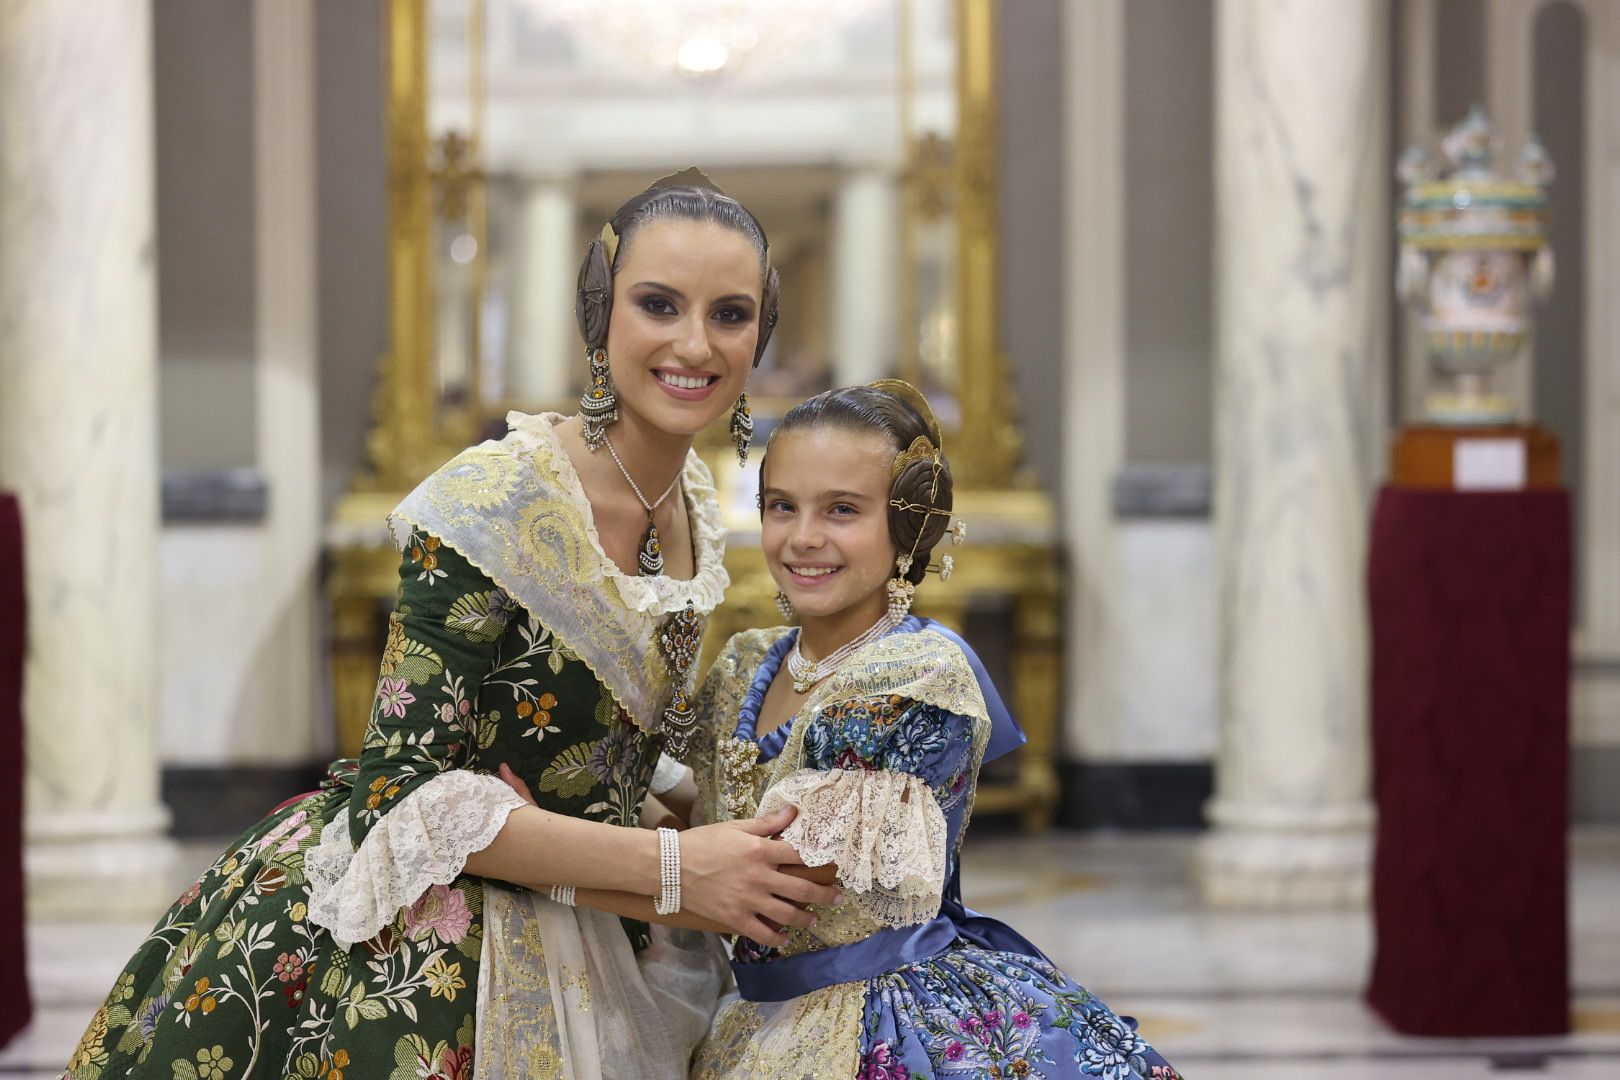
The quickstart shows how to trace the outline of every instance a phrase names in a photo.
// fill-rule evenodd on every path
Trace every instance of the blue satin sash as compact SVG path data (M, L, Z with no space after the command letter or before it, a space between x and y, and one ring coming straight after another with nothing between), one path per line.
M788 1000L827 986L866 980L937 957L958 942L990 950L1014 953L1046 960L1043 953L1008 925L966 907L960 900L959 873L952 872L938 916L917 926L879 931L858 942L759 962L731 962L740 997L752 1002L774 1002Z

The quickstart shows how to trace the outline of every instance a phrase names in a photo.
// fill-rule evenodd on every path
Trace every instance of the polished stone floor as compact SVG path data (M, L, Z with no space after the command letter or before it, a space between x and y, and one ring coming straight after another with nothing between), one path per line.
M1559 1039L1439 1040L1402 1037L1385 1028L1358 1000L1372 946L1364 912L1283 915L1213 912L1199 907L1191 884L1193 840L1186 836L1052 834L1036 838L980 832L965 856L964 893L969 904L1008 920L1119 1011L1139 1016L1143 1030L1187 1076L1204 1080L1363 1080L1367 1078L1445 1080L1509 1073L1554 1077L1620 1077L1620 832L1578 832L1573 841L1572 913L1576 1033ZM84 1024L155 913L139 918L66 918L39 911L29 927L29 960L39 1014L34 1025L0 1054L0 1078L24 1080L47 1076L67 1058ZM203 845L184 852L191 869L200 869L213 852Z

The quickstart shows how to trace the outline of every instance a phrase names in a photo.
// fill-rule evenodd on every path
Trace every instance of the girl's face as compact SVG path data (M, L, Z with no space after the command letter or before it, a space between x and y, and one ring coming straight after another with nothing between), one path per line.
M613 301L606 346L619 408L664 433L691 437L731 407L742 392L751 371L761 315L762 278L758 253L744 235L716 223L674 219L648 223L630 240L613 281Z
M770 442L762 494L762 544L770 574L802 617L827 617L868 609L874 623L887 605L886 582L893 573L897 554L888 529L891 466L897 454L894 445L881 433L815 426L780 433Z

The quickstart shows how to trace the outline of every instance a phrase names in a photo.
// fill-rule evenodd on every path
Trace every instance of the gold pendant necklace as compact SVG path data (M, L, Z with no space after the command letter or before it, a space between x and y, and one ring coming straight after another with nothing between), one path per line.
M613 460L647 514L648 526L638 557L641 574L645 576L660 576L665 568L659 535L654 520L654 513L678 486L682 475L680 470L661 496L655 501L649 502L621 459L613 445L604 432L601 440L607 447Z
M690 696L691 672L696 660L703 626L692 602L688 601L685 607L668 615L660 625L656 637L656 643L675 688L671 700L662 715L667 734L667 746L673 756L683 758L697 717ZM664 492L656 501L649 502L631 475L604 431L601 437L616 465L648 515L648 528L638 555L641 576L661 576L665 565L653 512L675 491L683 474L679 471Z

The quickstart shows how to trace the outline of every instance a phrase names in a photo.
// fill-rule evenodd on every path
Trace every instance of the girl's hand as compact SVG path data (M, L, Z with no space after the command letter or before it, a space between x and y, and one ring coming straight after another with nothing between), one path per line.
M504 782L526 803L530 806L537 806L537 803L528 787L507 764L503 763L498 767L498 776Z
M681 832L689 828L689 822L680 817L673 809L669 807L657 796L648 793L645 799L638 823L640 827L650 829L669 827Z
M816 867L800 866L786 866L782 867L783 872L802 879L819 885L836 887L838 883L838 868L836 864L830 863Z

